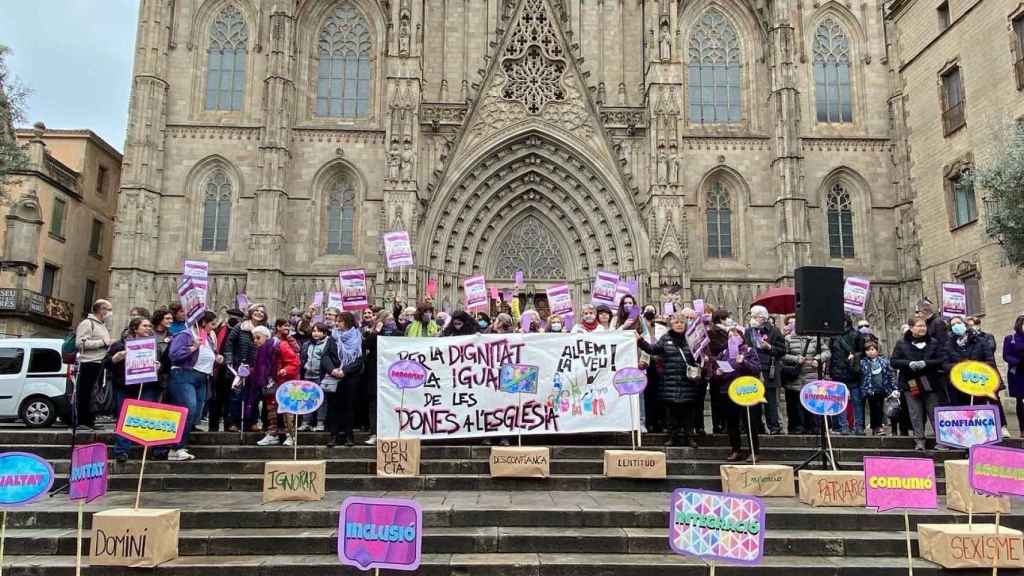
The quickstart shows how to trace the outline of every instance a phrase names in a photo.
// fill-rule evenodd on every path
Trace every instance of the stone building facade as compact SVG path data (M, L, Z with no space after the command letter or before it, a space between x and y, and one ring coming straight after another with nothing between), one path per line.
M108 294L110 261L122 155L90 130L54 130L37 123L34 128L17 130L16 137L27 158L27 164L4 182L5 224L0 231L1 262L0 279L0 337L62 337L90 308L93 300Z
M112 275L112 293L117 310L172 301L183 258L210 261L212 304L224 309L240 290L278 312L336 284L338 269L367 268L373 299L382 303L401 288L408 299L436 280L440 306L458 307L463 278L483 273L498 288L511 288L513 271L525 270L527 297L558 281L568 281L578 302L586 298L596 270L610 270L637 281L643 301L658 302L671 293L741 310L765 287L791 282L794 267L810 264L841 266L874 282L868 316L890 336L919 294L918 258L908 188L888 102L896 83L886 49L882 4L770 0L142 0ZM409 230L418 266L395 273L383 268L382 232Z
M1024 277L1007 263L1002 247L986 232L986 216L997 207L985 202L985 191L964 177L965 173L990 161L994 150L1005 144L1015 122L1024 120L1024 5L1011 0L949 0L942 3L900 0L889 7L892 64L900 70L896 96L904 120L898 138L909 151L908 171L916 199L914 207L919 239L923 290L937 301L942 282L962 282L967 288L969 313L983 315L983 328L1001 338L1011 332L1015 318L1024 310Z

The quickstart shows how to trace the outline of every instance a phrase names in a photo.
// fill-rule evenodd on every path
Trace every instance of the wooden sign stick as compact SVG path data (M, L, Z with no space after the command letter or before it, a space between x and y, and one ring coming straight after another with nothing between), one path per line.
M715 563L713 559L711 562L710 560L710 567L709 576L715 576Z
M147 457L148 451L148 446L144 446L143 454L141 462L138 484L137 489L137 493L134 505L134 509L136 510L139 508L143 479L144 469Z
M0 575L2 575L3 566L4 558L4 549L6 534L6 524L7 512L5 508L2 513L2 521L0 521Z
M76 576L81 576L82 543L83 523L83 512L84 500L78 500L77 532L76 547L76 559L75 572Z
M295 435L293 439L293 445L294 449L293 454L293 460L297 460L297 455L299 440L299 427L298 423L299 417L298 415L292 415L294 421L294 425Z
M995 515L995 534L997 538L997 542L998 544L998 539L1000 524L1000 512L997 508ZM996 551L997 552L993 555L993 559L992 572L993 576L997 576L998 574L997 557L998 559L998 545Z
M746 411L748 427L748 436L750 443L751 447L751 451L752 465L756 465L756 452L754 446L754 441L753 437L754 433L752 426L751 416L749 406L747 406Z
M518 447L522 448L522 436L521 427L517 431ZM517 403L519 412L521 413L522 404L521 403L521 392L517 394Z
M909 576L913 576L913 566L911 542L909 516L907 510L904 511L905 529L906 545L908 561L908 572Z
M837 471L837 467L833 449L831 441L829 428L828 423L828 416L823 416L824 421L826 442L829 455L829 459L831 463L833 471Z
M630 394L630 406L631 426L630 433L632 449L634 452L637 448L636 441L635 429L634 404L633 402L634 396Z

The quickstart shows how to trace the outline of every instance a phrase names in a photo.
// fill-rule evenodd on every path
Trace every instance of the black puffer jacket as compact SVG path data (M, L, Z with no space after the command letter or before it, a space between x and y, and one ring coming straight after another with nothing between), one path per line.
M696 402L701 399L702 381L699 376L697 380L690 380L687 375L687 365L697 367L698 363L694 359L686 341L684 334L675 332L670 330L653 345L642 339L637 342L641 349L651 355L661 357L664 363L664 369L661 375L661 382L659 388L659 398L663 401L671 403L685 403Z
M993 351L989 349L988 341L974 333L968 333L964 338L962 344L959 338L951 334L945 348L945 356L944 371L948 373L955 364L964 361L973 360L982 362L996 368Z
M236 369L242 364L248 364L251 368L255 363L256 351L256 347L254 343L252 331L255 327L251 321L246 320L238 324L232 328L227 337L224 347L223 354L225 364Z
M890 360L891 366L899 372L899 386L902 391L909 391L908 380L915 379L928 391L944 396L945 392L943 382L941 378L941 370L945 359L943 349L937 340L926 335L921 338L915 338L908 333L904 338L897 343ZM915 370L911 369L909 365L915 361L923 361L927 364L923 369ZM918 347L922 342L924 347Z

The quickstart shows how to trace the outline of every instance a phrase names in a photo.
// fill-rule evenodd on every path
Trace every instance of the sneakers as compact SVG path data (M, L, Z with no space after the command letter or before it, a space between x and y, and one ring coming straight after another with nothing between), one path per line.
M315 427L315 431L317 432L321 432L325 431L325 427L323 424L319 424Z
M168 453L167 461L184 461L191 460L195 459L195 456L189 453L186 449L181 449L175 450L171 449Z
M745 459L744 455L739 451L732 451L726 459L729 462L736 462L741 461Z
M1011 437L1011 435L1007 427L1003 426L1001 430L1002 436L1005 440Z
M915 451L924 452L926 449L925 442L922 440L915 440L915 445L914 449Z
M288 447L294 446L294 440L292 436L293 435L288 434L285 439L283 443L284 446L290 446Z
M313 427L309 424L307 423L303 423L298 429L298 431L302 432L306 432L313 431Z
M375 445L377 439L376 435L371 435L369 439L365 441L366 446L367 445Z
M257 442L257 446L275 446L280 445L281 441L277 436L267 433L264 438Z

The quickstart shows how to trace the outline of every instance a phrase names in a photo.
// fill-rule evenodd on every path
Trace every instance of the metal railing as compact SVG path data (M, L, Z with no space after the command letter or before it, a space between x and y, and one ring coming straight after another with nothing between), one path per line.
M74 317L74 308L72 303L59 299L46 296L37 292L26 289L10 288L0 288L0 315L15 314L44 319L63 326L71 327Z

